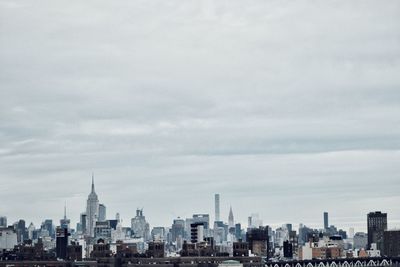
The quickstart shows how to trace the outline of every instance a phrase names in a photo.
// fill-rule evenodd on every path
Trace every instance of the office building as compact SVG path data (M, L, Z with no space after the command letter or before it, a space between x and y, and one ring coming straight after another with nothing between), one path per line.
M99 202L98 197L95 191L94 178L93 174L92 176L92 180L91 191L89 195L87 200L86 219L86 235L89 237L94 237L94 229L96 225L96 221L98 220L99 212Z
M236 257L248 257L249 255L249 246L247 242L242 242L244 241L240 240L237 242L233 242L233 256Z
M324 215L324 229L328 229L329 228L328 213L329 212L324 212L323 217Z
M0 228L6 228L7 226L7 217L3 216L0 216Z
M236 224L235 225L235 236L236 240L238 240L242 239L242 232L241 225L242 224L238 223Z
M70 227L70 219L67 218L66 211L66 205L64 205L64 215L63 219L60 220L60 224L61 228L66 229L69 231Z
M283 242L283 251L284 257L289 259L293 258L293 245L287 240Z
M367 233L359 232L358 232L354 234L353 239L353 248L356 249L367 249L368 243L368 237Z
M99 204L99 214L98 221L105 221L106 219L106 206L103 204Z
M156 242L164 241L166 240L166 236L165 229L164 227L153 227L152 231L151 232L151 236L153 241L158 241Z
M67 257L68 235L69 236L68 230L67 228L57 227L56 230L56 254L58 259L66 259Z
M17 234L16 230L11 226L10 227L4 228L0 228L0 251L3 250L12 250L17 244L18 246Z
M209 229L210 222L209 218L209 214L193 214L192 221L194 223L203 223L204 227L204 229Z
M215 194L215 221L220 221L220 196L219 194Z
M268 256L268 246L269 240L268 231L268 227L264 227L260 226L259 228L250 228L246 234L246 240L249 244L249 248L255 256Z
M94 232L94 234L95 240L99 240L101 239L107 242L110 242L111 240L111 235L112 229L110 221L97 221L95 225Z
M149 223L147 223L142 209L137 209L136 211L136 215L135 217L131 219L131 228L133 236L133 237L138 238L143 238L145 242L151 239L150 232L150 228Z
M228 219L228 223L229 229L233 228L235 227L234 222L234 218L232 208L231 206L230 209Z
M205 223L203 222L195 222L190 225L191 227L191 243L195 244L196 243L202 242L204 241L204 237Z
M82 233L86 233L87 229L86 225L87 223L87 218L86 213L81 213L80 216L80 220L79 225L80 223L80 229Z
M383 235L385 230L387 230L387 214L379 211L375 211L377 212L370 212L367 216L368 241L368 248L371 248L371 244L373 243L377 244L377 249L382 251L383 247Z
M400 257L400 230L386 230L385 232L384 230L383 243L383 251L382 255L388 257Z
M178 238L184 238L185 225L185 221L182 219L178 218L174 220L171 229L171 236L172 242L176 242Z

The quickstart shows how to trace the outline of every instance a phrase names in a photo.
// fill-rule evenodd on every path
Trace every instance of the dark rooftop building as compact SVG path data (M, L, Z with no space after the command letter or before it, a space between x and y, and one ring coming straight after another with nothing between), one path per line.
M389 257L400 257L400 230L386 230L385 232L384 230L383 243L383 253L381 253L381 255Z

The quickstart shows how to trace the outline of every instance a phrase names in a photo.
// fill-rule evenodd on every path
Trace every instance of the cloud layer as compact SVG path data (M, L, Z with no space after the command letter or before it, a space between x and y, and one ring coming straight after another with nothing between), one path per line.
M245 223L250 212L259 212L267 225L288 222L322 225L322 211L331 212L331 222L346 227L353 223L362 230L367 212L380 209L389 213L389 225L396 226L400 221L400 138L400 5L396 0L379 3L372 1L334 1L328 4L311 1L290 2L274 1L125 1L118 3L103 1L20 1L2 0L0 4L0 171L1 212L13 221L21 217L38 223L46 217L57 219L62 216L64 200L68 201L70 217L75 221L84 209L93 170L100 201L107 205L109 218L118 210L127 223L134 216L136 207L143 207L151 225L168 225L175 216L189 216L193 213L205 212L213 214L213 193L220 192L225 216L231 203L237 220Z

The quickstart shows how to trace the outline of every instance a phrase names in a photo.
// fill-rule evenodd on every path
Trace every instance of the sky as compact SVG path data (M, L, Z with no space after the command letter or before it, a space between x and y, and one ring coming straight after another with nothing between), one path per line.
M10 224L21 218L38 226L46 218L61 219L65 201L68 215L75 224L85 209L93 172L100 203L107 205L107 217L113 218L118 211L127 226L139 207L152 226L169 226L177 216L185 218L195 213L209 213L214 218L214 193L221 194L221 217L227 220L230 205L237 221L247 226L247 216L258 212L264 223L273 226L290 223L322 228L324 210L330 213L330 223L346 229L352 227L366 232L366 213L378 210L388 213L389 229L400 226L400 1L295 1L177 0L89 1L53 0L30 1L0 0L0 214L7 216Z

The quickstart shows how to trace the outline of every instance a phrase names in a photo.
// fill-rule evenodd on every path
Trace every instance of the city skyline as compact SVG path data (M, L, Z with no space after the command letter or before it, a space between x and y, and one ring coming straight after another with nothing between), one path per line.
M214 193L221 194L221 218L227 219L231 204L236 219L245 224L248 214L258 213L265 224L300 223L323 226L322 212L329 211L329 222L345 229L352 227L366 229L366 215L373 210L388 213L389 227L400 227L400 92L399 2L389 0L384 3L339 1L329 4L307 1L292 3L256 0L244 5L239 1L131 1L117 4L102 0L85 2L43 0L39 2L2 0L0 4L0 196L0 214L8 217L11 222L24 218L37 224L47 217L57 220L63 217L63 207L66 200L68 217L75 223L85 208L92 171L96 178L96 189L100 202L106 204L108 218L119 212L126 223L134 216L136 207L143 207L151 226L168 225L178 216L188 217L195 213L214 214Z
M325 226L325 216L328 216L329 212L324 211L321 215L322 219L321 222L309 223L289 221L276 223L267 223L262 217L260 218L263 226L267 226L272 227L272 229L278 228L287 223L292 224L293 229L298 229L300 224L309 227L322 230L327 229ZM89 207L93 209L92 205L98 206L103 204L99 203L98 197L95 191L94 174L92 173L90 193L87 200L86 206L84 206L80 215L84 212L87 217ZM332 225L341 228L347 231L353 227L353 231L360 232L366 232L367 228L367 221L365 220L355 224L350 223L346 224L340 223L328 223L328 228ZM57 218L43 217L41 221L38 221L33 225L38 226L46 220L44 219L50 219L57 224L56 222L60 219L68 219L69 223L71 223L71 228L74 228L79 221L79 217L75 220L68 216L67 207L67 202L64 202L63 211L63 217ZM192 213L184 216L178 216L170 220L170 222L163 224L151 224L151 218L147 217L151 228L160 226L165 227L169 227L174 220L179 218L183 219L188 218L195 214L213 214L205 211L201 212L193 211ZM121 217L120 211L113 214L108 213L109 214L105 219L111 220L116 218L121 219L121 225L126 226L130 226L130 219L134 217L134 214ZM235 216L234 223L239 223L243 226L250 226L245 223L251 215L255 214L259 216L259 212L256 211L248 214L246 218L237 220ZM390 220L390 216L389 214L388 229L399 229L400 222L394 220ZM232 211L232 205L229 203L229 215L225 216L220 216L220 220L226 223L230 223L230 214ZM218 193L214 193L214 212L217 205L215 196L218 195L218 213L221 213L220 205L221 195ZM27 225L34 222L28 219L22 217L15 220L8 221L9 225L21 219L26 220ZM136 207L134 210L136 214L138 210L143 210L144 208ZM98 215L96 213L91 221L97 220ZM97 200L93 200L95 204L89 204L94 197ZM214 217L209 218L213 221L216 219ZM0 216L4 216L9 217L4 214L0 214ZM89 231L88 236L92 235ZM373 211L369 211L367 215ZM329 221L331 217L329 214ZM337 219L335 216L333 220ZM222 214L226 214L223 211Z

